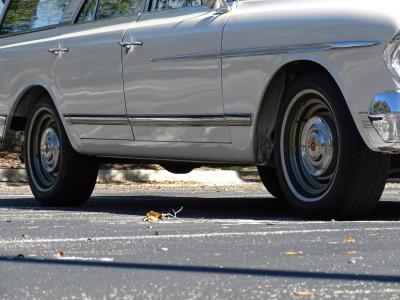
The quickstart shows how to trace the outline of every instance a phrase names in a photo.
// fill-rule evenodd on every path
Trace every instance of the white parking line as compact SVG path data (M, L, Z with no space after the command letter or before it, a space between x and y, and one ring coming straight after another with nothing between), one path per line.
M100 258L86 257L67 256L65 257L58 257L59 260L72 260L89 261L96 261L111 262L115 259L111 258L105 257Z
M256 232L225 232L193 234L179 234L157 235L126 236L114 236L92 237L65 238L31 239L7 240L0 240L0 245L24 244L37 243L49 243L72 242L86 242L89 238L91 242L96 241L123 241L127 240L130 241L137 240L156 239L160 240L165 239L172 239L176 238L181 239L204 238L225 237L248 236L266 236L273 235L296 234L321 233L348 232L362 232L385 231L400 230L400 227L392 227L386 228L372 227L370 228L351 228L329 229L319 229L297 230L264 231Z

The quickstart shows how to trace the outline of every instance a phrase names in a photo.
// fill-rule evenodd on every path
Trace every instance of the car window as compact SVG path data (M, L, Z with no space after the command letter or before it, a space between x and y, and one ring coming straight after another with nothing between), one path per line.
M87 0L83 7L82 11L78 17L78 23L89 22L94 20L107 19L126 16L133 16L138 14L141 10L142 0Z
M203 1L199 0L156 0L155 3L155 10L164 10L180 8L187 7L197 6L201 6Z
M57 25L60 21L66 8L68 7L70 0L12 0L8 8L1 27L0 34L5 34L22 32L54 25Z
M1 15L4 5L2 1L3 0L0 0L0 15Z

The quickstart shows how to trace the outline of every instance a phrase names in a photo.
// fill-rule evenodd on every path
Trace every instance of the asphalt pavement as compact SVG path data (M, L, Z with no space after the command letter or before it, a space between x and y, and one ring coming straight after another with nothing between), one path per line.
M280 201L273 198L257 182L232 186L211 186L183 184L139 184L97 185L93 198L82 208L43 208L38 205L25 185L0 185L0 299L336 299L400 299L400 184L388 184L380 204L370 219L354 221L311 221L298 218ZM162 220L150 222L142 220L150 210L166 214Z

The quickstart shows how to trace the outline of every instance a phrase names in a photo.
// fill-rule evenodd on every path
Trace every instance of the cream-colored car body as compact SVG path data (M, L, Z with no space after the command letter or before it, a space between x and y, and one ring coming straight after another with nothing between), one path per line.
M71 143L77 151L89 155L169 160L245 163L263 163L257 155L257 125L265 115L259 113L274 78L285 66L297 61L316 63L332 76L341 90L359 132L370 150L394 152L400 144L392 143L387 146L372 125L368 115L372 100L381 93L398 91L399 86L389 71L383 57L384 49L400 29L399 5L397 0L372 1L326 0L248 0L229 3L230 11L222 12L203 6L183 8L162 12L145 12L146 2L142 13L135 16L85 24L72 24L79 1L67 11L62 26L0 38L0 95L1 135L9 129L12 119L19 110L20 101L31 88L41 86L51 95ZM47 50L66 47L69 51L55 55Z

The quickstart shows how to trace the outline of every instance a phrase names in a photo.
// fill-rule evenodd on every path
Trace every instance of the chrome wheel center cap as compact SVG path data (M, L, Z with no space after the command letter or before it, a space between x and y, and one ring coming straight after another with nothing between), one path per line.
M58 163L59 155L59 140L56 131L52 128L47 128L43 133L41 139L40 147L41 163L45 171L50 173L54 171Z
M306 137L306 147L308 155L312 157L313 159L318 158L321 154L321 137L317 134L319 133L313 133Z
M301 132L301 159L307 171L313 176L321 176L327 171L331 163L333 154L333 138L331 130L328 124L320 117L313 117L307 121Z

